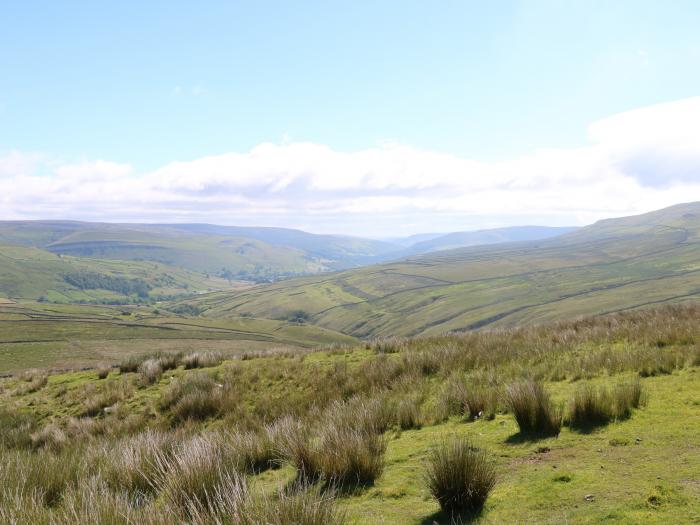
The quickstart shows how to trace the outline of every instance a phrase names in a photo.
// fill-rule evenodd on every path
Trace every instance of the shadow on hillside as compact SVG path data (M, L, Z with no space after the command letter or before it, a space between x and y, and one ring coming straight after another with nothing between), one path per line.
M478 511L455 513L444 511L439 511L426 517L421 521L421 525L464 525L472 523L481 515L483 509L479 509Z

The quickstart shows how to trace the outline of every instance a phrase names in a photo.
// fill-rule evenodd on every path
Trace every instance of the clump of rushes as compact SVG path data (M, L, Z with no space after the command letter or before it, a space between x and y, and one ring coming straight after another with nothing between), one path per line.
M422 420L420 408L420 399L414 396L408 396L399 401L396 408L396 418L398 426L401 430L418 429L422 427Z
M467 439L463 437L458 437L437 446L429 454L426 470L426 479L429 490L433 496L438 502L442 510L451 513L458 512L478 512L483 506L496 483L496 475L494 466L489 460L485 452L477 448Z
M633 409L644 405L646 401L646 395L639 379L626 383L619 383L611 390L603 386L597 388L589 384L580 385L576 390L570 403L569 414L569 425L573 428L584 430L607 424L614 420L626 419L631 416Z
M506 388L505 397L506 404L514 416L521 434L546 437L559 435L561 425L561 416L559 411L555 408L541 383L529 380L511 384Z
M604 388L596 388L592 385L588 384L584 384L579 386L575 391L570 403L569 414L569 423L572 428L584 429L604 425L611 421L614 417L613 410L613 403L609 392Z
M235 455L231 454L226 442L218 436L210 435L206 436L197 436L178 444L172 452L166 454L160 453L155 458L156 472L154 485L169 503L174 507L189 515L197 511L206 509L214 503L218 487L228 480L238 481L242 479L237 470Z
M151 358L141 363L138 368L140 382L145 386L153 384L160 380L163 370L159 359Z
M186 369L207 368L218 366L223 360L222 356L216 353L210 352L194 352L196 353L191 353L182 358L182 363Z
M286 418L277 423L277 434L282 457L291 463L297 470L298 480L306 483L323 479L326 485L338 488L350 488L373 483L383 471L386 442L382 434L388 425L383 415L382 404L373 400L354 399L347 402L336 402L321 414L320 420L315 430L316 439L312 439L312 434L307 427L297 420Z

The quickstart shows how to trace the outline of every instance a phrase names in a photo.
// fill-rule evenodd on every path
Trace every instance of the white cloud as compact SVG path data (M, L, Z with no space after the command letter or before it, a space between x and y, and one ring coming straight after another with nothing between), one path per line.
M581 224L605 217L642 212L685 201L700 200L700 96L614 115L589 126L590 145L573 149L542 149L517 159L484 162L392 143L351 153L336 151L324 145L309 143L261 144L246 153L230 153L184 162L173 162L149 173L136 173L131 166L104 161L62 163L33 154L11 152L0 158L0 199L5 217L58 218L141 221L190 221L299 227L314 231L380 235L530 223Z

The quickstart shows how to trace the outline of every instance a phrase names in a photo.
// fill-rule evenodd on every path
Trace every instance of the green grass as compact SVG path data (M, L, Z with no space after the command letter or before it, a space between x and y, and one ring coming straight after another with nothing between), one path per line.
M42 298L49 302L70 303L82 302L93 303L109 302L118 304L138 300L138 297L125 295L114 291L95 289L82 290L68 283L63 276L84 273L96 274L125 279L144 281L150 287L149 296L153 298L183 295L190 295L194 293L232 288L233 284L224 279L157 262L113 260L57 255L39 248L0 244L0 295L17 300L35 300Z
M43 303L0 304L0 373L31 368L70 368L117 363L126 356L158 352L217 352L229 356L259 351L273 347L305 348L336 343L351 344L354 340L347 336L312 326L300 326L281 321L236 318L220 320L166 316L153 314L153 307L118 307L71 305L55 305Z
M168 367L153 383L142 382L138 371L121 374L114 370L101 380L95 370L51 374L45 382L37 372L0 380L0 461L8 462L0 473L0 512L29 505L13 499L17 482L49 487L34 510L56 516L70 509L72 492L92 490L87 472L99 472L111 488L94 501L96 511L114 503L124 512L139 513L182 521L196 512L219 512L208 506L244 475L253 496L274 505L299 488L298 462L283 441L296 433L284 430L296 427L317 471L304 481L319 479L313 490L337 489L324 494L352 524L449 523L426 483L426 467L436 446L458 437L478 446L495 470L496 483L479 515L470 517L478 523L534 522L539 523L691 523L700 519L696 435L700 434L700 370L698 306L643 311L513 330L405 340L388 344L264 354L220 363L216 359L195 370ZM503 399L498 401L494 418L438 417L444 387L457 380L502 391L526 374L541 383L553 406L566 410L582 385L619 392L630 412L599 427L582 429L563 426L558 436L523 435ZM397 407L407 398L415 401L423 422L419 429L402 426ZM142 506L130 508L114 486L147 487ZM134 475L143 461L154 467L151 483ZM184 408L177 405L190 394L202 395ZM81 312L77 306L66 307L53 315Z
M309 314L309 323L358 337L433 335L470 329L505 327L700 299L700 205L696 203L672 208L644 216L606 221L555 239L525 243L452 250L335 274L294 279L248 290L207 294L185 301L198 305L209 317L225 317L235 313L273 319L282 318L297 309Z

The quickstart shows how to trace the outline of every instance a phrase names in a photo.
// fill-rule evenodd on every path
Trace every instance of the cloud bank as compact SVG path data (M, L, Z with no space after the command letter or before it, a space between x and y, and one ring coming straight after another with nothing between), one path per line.
M68 218L73 219L136 222L205 222L225 224L297 227L311 231L377 236L525 224L577 225L603 218L643 212L682 202L700 200L700 96L623 113L593 123L588 129L589 145L574 149L541 149L522 157L495 162L484 162L392 143L354 152L341 152L315 143L261 144L246 153L229 153L183 162L173 162L148 173L138 173L132 166L103 160L64 162L35 153L10 152L0 156L0 219Z

